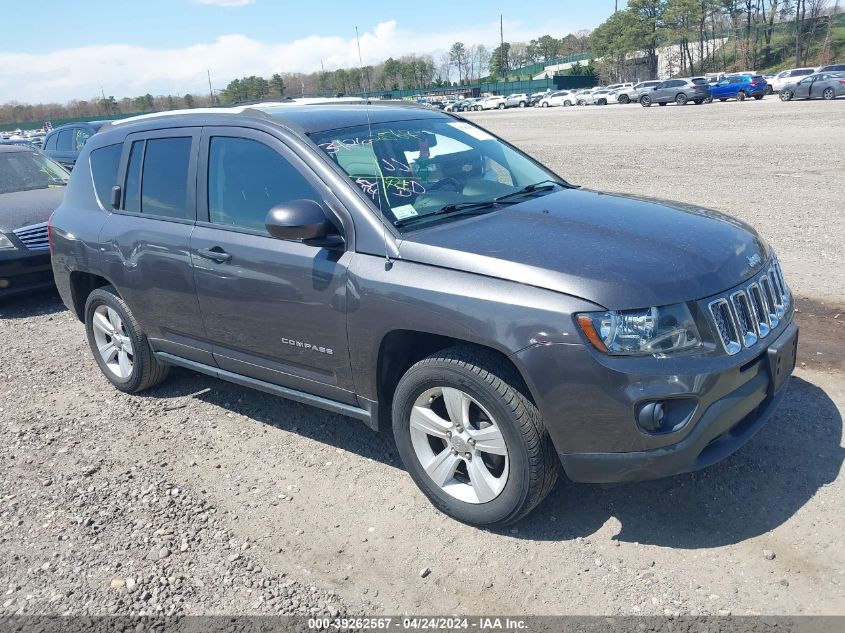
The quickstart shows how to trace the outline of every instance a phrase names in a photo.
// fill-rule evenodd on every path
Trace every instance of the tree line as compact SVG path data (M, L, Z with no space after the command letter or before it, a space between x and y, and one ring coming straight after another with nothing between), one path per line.
M630 0L626 9L618 11L593 31L591 41L593 55L601 59L600 70L603 79L618 81L658 77L658 55L662 49L668 60L668 74L690 75L733 70L762 70L770 67L830 63L837 53L832 18L839 12L839 0Z

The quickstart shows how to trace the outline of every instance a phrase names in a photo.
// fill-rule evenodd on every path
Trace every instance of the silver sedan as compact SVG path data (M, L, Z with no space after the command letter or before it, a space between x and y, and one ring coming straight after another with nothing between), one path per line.
M829 72L810 75L794 83L787 84L780 92L780 100L789 101L793 99L810 99L821 98L827 100L832 100L839 96L845 95L845 73L839 72Z

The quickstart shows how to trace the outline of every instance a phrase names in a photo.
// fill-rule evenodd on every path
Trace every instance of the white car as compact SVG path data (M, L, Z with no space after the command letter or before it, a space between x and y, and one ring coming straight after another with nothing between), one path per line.
M585 105L605 105L616 102L616 97L612 90L605 88L593 92L589 95L584 97Z
M578 91L572 96L574 96L576 105L586 105L589 101L589 97L600 88L593 88L591 89L586 89Z
M478 101L476 105L481 110L501 109L505 109L506 105L506 99L502 96L491 96L485 97Z
M574 105L575 101L574 92L562 90L554 92L544 97L539 101L538 105L544 108L561 106L568 107Z
M783 71L777 74L773 77L767 80L768 83L767 94L771 94L774 92L780 92L788 83L796 83L801 78L815 73L815 68L796 68Z

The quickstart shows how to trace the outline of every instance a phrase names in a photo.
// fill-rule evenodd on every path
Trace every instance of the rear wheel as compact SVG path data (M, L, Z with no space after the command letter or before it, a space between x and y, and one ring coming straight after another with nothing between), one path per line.
M836 96L835 91L833 88L829 87L824 90L823 95L823 99L827 100L831 100L835 99Z
M643 95L640 99L640 104L644 107L649 107L652 105L652 101L650 97L647 95Z
M598 104L598 105L602 106L607 105L607 100L605 99L599 99Z
M557 457L538 410L518 387L520 380L511 366L491 354L469 348L455 347L435 354L413 365L400 380L395 393L392 412L394 437L402 460L413 480L438 509L457 520L474 525L492 527L514 523L532 510L550 491L558 475Z
M522 101L520 101L518 107L521 108L525 108L526 106L526 102Z
M772 95L774 91L772 86L770 85L768 85L766 89L766 94L768 95Z
M794 93L790 90L785 89L780 92L779 97L781 101L790 101L794 97Z
M630 103L630 98L627 94L624 94L620 95L618 100L620 104L626 104Z
M747 95L746 94L744 91L739 91L736 97L737 100L739 101L743 101L745 100Z
M572 106L572 102L568 100L566 100L563 105L565 106L563 107L570 107Z
M675 101L677 105L682 106L687 104L688 98L686 94L684 93L680 93L676 95Z
M546 108L549 106L548 102L545 102L545 101L541 103L541 107Z
M504 103L500 103L497 107L501 110L505 109L505 107L506 107Z
M112 286L104 286L93 291L86 300L85 315L85 322L88 341L96 362L105 376L117 389L129 393L138 393L158 384L165 379L169 371L169 367L157 361L147 340L131 311Z

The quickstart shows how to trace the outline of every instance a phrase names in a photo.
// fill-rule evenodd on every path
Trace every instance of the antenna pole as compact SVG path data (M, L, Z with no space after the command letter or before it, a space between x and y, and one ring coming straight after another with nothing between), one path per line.
M214 106L214 97L210 75L210 71L211 70L207 69L207 73L209 89L210 93L211 106Z

